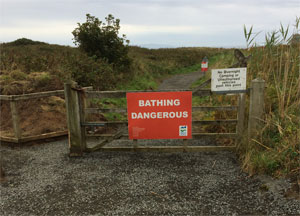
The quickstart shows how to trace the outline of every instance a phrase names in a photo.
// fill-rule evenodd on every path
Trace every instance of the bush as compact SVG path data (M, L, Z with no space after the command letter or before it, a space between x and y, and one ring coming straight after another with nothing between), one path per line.
M107 23L108 24L104 23L97 18L88 14L86 16L86 22L82 24L78 23L78 27L71 33L74 35L74 41L75 45L79 45L79 48L85 52L90 56L96 56L97 59L101 59L106 61L119 67L129 67L131 62L128 56L128 46L129 42L124 34L122 37L118 37L120 26L120 20L115 18L110 14L105 18Z
M92 86L96 89L101 90L110 89L115 87L118 77L116 73L113 69L112 65L108 64L106 61L93 58L86 55L82 55L80 56L69 56L69 57L66 63L65 69L69 75L71 73L71 78L77 82L81 86Z

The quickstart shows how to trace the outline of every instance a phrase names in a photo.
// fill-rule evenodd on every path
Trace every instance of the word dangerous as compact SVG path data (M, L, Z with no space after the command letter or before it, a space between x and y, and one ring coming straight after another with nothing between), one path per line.
M164 119L171 118L169 119L178 118L188 118L188 112L186 111L180 111L176 112L142 112L144 113L140 112L137 113L133 112L131 114L131 118L134 119Z
M186 111L178 111L174 112L132 112L131 114L131 118L134 119L165 119L184 118L188 118L188 112ZM162 99L160 100L138 100L138 106L141 107L161 107L176 106L180 106L180 100L178 99Z

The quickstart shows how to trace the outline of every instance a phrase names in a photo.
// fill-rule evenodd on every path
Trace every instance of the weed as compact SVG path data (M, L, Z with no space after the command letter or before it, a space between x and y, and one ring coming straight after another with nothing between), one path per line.
M266 81L267 85L265 100L266 100L264 122L263 128L259 133L253 145L242 144L246 146L242 152L242 157L244 161L244 167L250 172L263 172L274 175L287 174L293 170L298 170L300 161L296 159L299 155L300 144L299 140L300 134L300 113L299 109L300 101L300 73L299 75L300 68L299 49L300 44L296 45L289 45L290 39L288 38L289 26L285 28L281 23L279 29L265 34L265 47L257 47L253 43L249 48L252 58L248 67L248 81L261 76ZM295 27L293 34L290 38L294 35L299 33L299 24L300 20L297 16ZM244 35L248 36L252 33L249 32Z
M26 80L27 78L27 74L23 72L20 70L13 70L13 72L12 70L10 74L11 78L13 78L15 80Z

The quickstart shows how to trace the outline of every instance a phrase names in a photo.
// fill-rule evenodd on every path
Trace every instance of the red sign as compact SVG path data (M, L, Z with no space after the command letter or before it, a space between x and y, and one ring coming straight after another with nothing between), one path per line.
M202 62L201 65L201 70L202 72L206 72L208 69L208 62Z
M127 93L128 122L129 138L132 139L192 139L192 93L190 90L185 92L158 92L142 93L144 92L136 93Z

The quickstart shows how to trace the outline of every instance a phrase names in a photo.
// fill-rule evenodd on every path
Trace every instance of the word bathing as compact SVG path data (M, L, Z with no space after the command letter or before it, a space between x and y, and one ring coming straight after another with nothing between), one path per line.
M160 100L139 100L139 107L143 107L152 106L150 107L159 106L180 106L180 100L178 99L172 100L174 99L164 99Z

